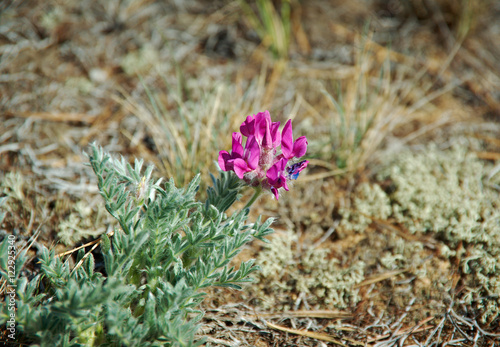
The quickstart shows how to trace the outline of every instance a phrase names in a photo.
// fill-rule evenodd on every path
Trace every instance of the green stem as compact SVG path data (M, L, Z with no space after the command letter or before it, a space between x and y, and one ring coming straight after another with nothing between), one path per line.
M256 188L255 187L255 192L251 199L250 199L244 207L243 210L247 208L250 208L253 203L255 202L262 192L262 188L260 186Z

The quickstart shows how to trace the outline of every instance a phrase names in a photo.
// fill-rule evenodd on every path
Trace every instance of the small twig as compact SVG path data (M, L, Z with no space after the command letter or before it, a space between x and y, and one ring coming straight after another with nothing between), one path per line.
M71 254L77 251L82 248L85 248L89 246L94 245L101 242L101 237L99 237L99 238L86 244L82 245L70 250L56 255L56 257L61 257L66 255ZM107 233L107 235L108 237L112 237L114 235L114 231L113 230Z
M313 249L316 248L330 237L330 236L337 228L340 222L339 220L336 220L334 223L320 239L313 244L311 248Z
M461 338L459 339L455 339L448 341L444 343L443 343L442 347L448 346L449 345L453 345L464 341L467 339Z
M74 272L88 256L100 243L102 239L102 236L97 239L86 244L82 245L70 250L56 255L55 257L61 257L66 255L71 254L83 248L93 245L92 249L88 252L85 255L72 271L71 274L75 273ZM114 235L114 231L112 230L106 234L108 237L112 237ZM38 261L39 264L42 261Z
M276 313L261 313L249 316L254 318L259 317L266 317L271 318L275 317L306 318L335 319L350 319L354 317L351 313L339 311L331 310L313 310L309 311L303 310L299 310L297 311L291 311Z
M12 116L26 118L30 118L41 119L46 121L61 122L77 122L81 123L92 124L96 117L96 116L90 114L80 113L68 113L38 112L24 112L6 111L6 116Z
M407 305L405 309L405 313L393 324L392 324L391 328L395 328L396 326L400 326L404 318L407 316L410 309L413 305L416 299L414 296L410 301L408 305Z
M338 340L333 338L327 334L308 331L304 330L292 329L285 327L266 322L266 324L269 328L289 333L302 336L324 341L331 342L337 345L346 347L348 346ZM359 343L356 344L362 346L365 344Z
M84 261L99 244L99 242L97 243L95 243L91 250L87 252L84 256L76 265L73 269L70 275L71 275L82 265Z
M473 338L469 336L466 332L464 332L458 324L453 318L456 318L466 325L470 327L473 325L468 325L471 323L468 323L462 320L463 319L458 319L458 317L450 307L449 313L448 311L447 316L452 324L467 340L471 341L474 339ZM451 315L449 314L452 313Z
M430 329L430 327L422 327L422 324L423 325L436 318L434 317L429 317L421 321L414 326L410 328L397 332L391 334L389 333L382 335L377 336L366 341L369 343L385 339L392 336L392 339L388 341L384 341L384 343L397 340L404 336L405 335L409 335L416 332L421 332ZM407 337L408 336L404 337L406 339Z
M378 275L376 275L367 279L360 283L353 286L353 288L357 288L375 283L388 279L392 277L408 271L408 269L404 269L400 270L391 271Z
M444 316L436 327L428 337L425 343L425 346L428 346L433 336L439 331L438 336L438 341L439 341L443 327L444 327L444 323L446 319Z

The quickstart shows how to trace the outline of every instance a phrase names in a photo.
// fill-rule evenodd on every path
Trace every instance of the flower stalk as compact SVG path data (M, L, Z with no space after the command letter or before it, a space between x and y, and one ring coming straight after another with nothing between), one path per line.
M251 199L250 199L244 207L243 210L251 207L253 204L258 198L262 193L263 191L261 187L259 186L255 188L255 192Z

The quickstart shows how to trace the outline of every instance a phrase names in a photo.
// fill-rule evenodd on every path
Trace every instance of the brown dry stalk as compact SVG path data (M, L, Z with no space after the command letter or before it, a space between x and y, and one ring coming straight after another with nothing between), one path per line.
M99 238L86 244L82 245L70 250L56 255L56 257L61 257L70 254L75 253L73 252L77 251L82 248L85 248L92 245L99 244L101 241L101 237L99 237ZM109 237L111 237L114 235L114 231L111 231L107 233L108 238Z
M66 255L71 254L83 248L93 245L93 247L84 255L80 261L76 264L71 273L72 275L83 263L83 262L90 254L99 245L101 241L101 237L99 237L99 238L86 244L77 247L65 252L57 254L56 257L61 257ZM107 237L111 237L114 235L114 231L111 231L107 233ZM41 261L37 262L41 264Z
M251 315L252 318L265 317L271 318L272 317L279 317L302 318L312 318L335 319L350 319L353 317L351 313L339 311L327 310L310 310L312 311L304 310L298 310L296 311L292 311L277 313L262 313Z
M347 347L347 345L336 339L327 334L314 332L303 330L293 329L273 324L273 323L266 322L266 324L269 328L293 334L311 338L324 341L331 342L337 345ZM357 345L362 346L365 344L356 342Z
M401 269L403 270L399 270L391 271L381 274L373 276L354 286L353 287L353 288L357 288L375 283L385 280L398 275L400 274L408 271L408 269Z
M370 343L377 341L382 340L391 336L395 337L413 333L420 332L433 328L433 326L425 326L423 327L421 326L436 318L433 316L425 319L421 321L414 326L401 331L399 331L395 333L388 333L383 335L379 335L375 337L368 339L367 342Z
M500 139L494 138L489 136L478 134L471 134L472 137L482 140L498 147L500 147Z
M7 111L5 114L8 116L18 117L25 118L34 118L43 120L47 121L60 122L77 122L87 124L92 124L97 117L93 115L82 113L70 113L64 112L60 113L48 112L17 112Z
M88 251L76 265L73 269L70 275L71 275L82 265L84 261L91 253L98 246L100 242L97 242L96 242L92 248ZM100 241L100 239L98 240Z
M500 160L500 153L494 152L475 152L476 156L480 159L496 161L494 160Z

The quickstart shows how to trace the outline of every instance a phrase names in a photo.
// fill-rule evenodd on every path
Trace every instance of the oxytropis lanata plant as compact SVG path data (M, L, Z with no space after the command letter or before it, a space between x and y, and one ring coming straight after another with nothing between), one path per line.
M272 217L265 222L247 223L248 208L262 191L269 190L278 198L280 188L288 190L287 179L296 179L309 162L296 160L305 154L307 145L305 136L293 141L291 122L287 122L280 134L278 122L272 122L267 111L247 118L241 126L241 134L233 133L233 146L231 154L223 151L218 157L222 171L218 180L212 176L213 186L208 188L206 201L200 202L196 197L200 179L198 174L186 188L177 188L172 179L163 185L161 180L152 180L152 167L142 170L143 162L137 159L133 167L124 159L115 159L95 145L91 145L90 164L97 177L99 191L104 200L106 210L118 221L115 230L103 235L94 245L100 244L102 259L96 262L91 249L78 251L75 265L42 246L39 253L40 273L32 278L18 276L11 280L16 283L16 327L18 331L18 342L48 346L84 345L89 346L195 346L203 343L203 338L195 334L203 314L198 307L204 296L203 289L212 286L223 286L239 289L241 283L250 281L249 275L257 269L252 259L242 263L236 268L229 264L243 246L255 238L265 241L264 237L271 233ZM240 196L239 191L244 187L241 180L256 189L256 193L243 209L230 214L228 210ZM5 325L11 315L6 304L0 309L0 323ZM16 261L18 275L28 258L24 253ZM1 257L7 255L8 238L0 243ZM0 274L4 277L6 259L0 258ZM248 137L244 148L242 142L242 136Z

